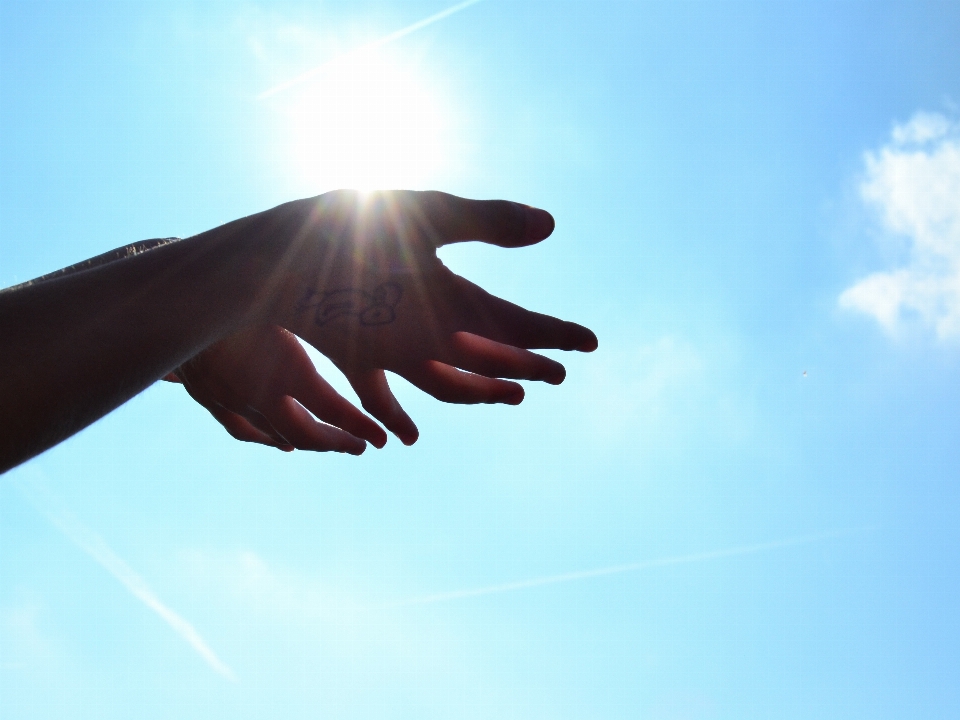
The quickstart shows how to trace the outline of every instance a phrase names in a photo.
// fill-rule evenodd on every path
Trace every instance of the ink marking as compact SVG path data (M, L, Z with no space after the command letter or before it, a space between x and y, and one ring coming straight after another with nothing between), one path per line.
M402 286L394 282L387 282L379 285L370 292L358 289L350 288L328 291L308 291L298 307L298 314L314 308L314 323L321 327L334 320L343 317L357 317L361 325L374 326L392 323L396 318L396 308L403 294Z

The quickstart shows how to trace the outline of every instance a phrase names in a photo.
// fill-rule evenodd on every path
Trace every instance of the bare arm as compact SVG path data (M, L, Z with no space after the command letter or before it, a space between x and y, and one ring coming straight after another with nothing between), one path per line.
M538 243L553 231L549 213L506 201L471 201L441 193L399 191L367 195L341 191L286 204L181 241L97 263L0 293L0 473L79 431L216 342L258 326L280 326L306 340L330 358L347 376L367 410L408 445L416 439L417 430L391 393L383 370L393 371L440 400L458 403L519 403L524 389L510 378L561 383L566 372L558 362L528 351L537 348L592 351L597 338L582 326L523 309L491 295L445 268L435 253L442 244L477 239L508 248Z
M269 272L268 243L257 238L262 219L255 215L177 243L159 243L147 252L114 251L68 269L0 293L0 472L8 469L57 443L98 419L210 344L248 322L254 313L259 289Z
M170 237L144 240L133 243L85 260L65 268L59 269L39 277L11 287L0 289L0 293L16 291L42 282L78 272L98 267L119 260L129 258L155 248L179 241L180 238Z
M236 439L275 447L284 451L295 450L330 451L363 454L367 440L377 447L383 447L387 440L383 430L331 387L319 374L295 336L275 325L255 325L244 329L210 345L165 376L169 382L183 383L191 397L207 410ZM180 238L170 237L144 240L115 249L0 292L11 292L68 275L128 259L154 249L178 242Z

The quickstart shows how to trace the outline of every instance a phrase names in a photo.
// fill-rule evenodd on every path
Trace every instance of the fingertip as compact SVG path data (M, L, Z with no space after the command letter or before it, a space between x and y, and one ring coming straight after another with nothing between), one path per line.
M561 365L560 368L551 373L550 377L545 377L544 381L552 385L559 385L564 382L566 375L566 369Z
M392 415L383 420L388 430L406 446L413 445L419 437L419 431L415 424L402 408L397 404ZM386 437L384 437L384 446L386 442Z
M525 212L525 236L528 241L537 242L549 237L553 232L555 228L555 221L552 215L548 212L541 209L528 206L524 206Z
M565 351L570 351L591 352L597 348L598 344L596 335L589 329L579 324L567 321L561 321L561 325L556 328L556 332L558 339L557 344L552 346Z
M411 446L416 443L419 438L419 430L410 418L404 412L404 418L405 422L396 425L391 429L393 433L401 442L404 446Z
M406 446L410 446L417 442L419 435L419 430L408 414L397 403L396 408L396 414L389 428L400 441Z
M358 456L362 455L365 451L367 446L363 440L359 440L359 443L352 443L344 449L344 452L351 455Z
M419 438L419 430L410 418L406 415L406 426L400 432L396 433L397 436L405 446L411 446L417 442Z
M575 350L581 352L592 352L598 348L598 340L596 334L587 328L573 323L569 324L573 326L574 332L571 340L575 339L571 346L564 349Z
M505 394L499 402L506 404L515 406L521 404L525 397L525 391L523 387L519 385L515 385L509 392Z
M362 455L366 451L367 443L365 440L350 433L332 428L335 432L332 441L328 441L324 450L331 450L335 452L358 456Z
M343 429L356 437L366 441L378 449L382 449L385 445L387 441L387 434L382 427L372 420L361 414L360 415L362 422L350 426L344 425Z

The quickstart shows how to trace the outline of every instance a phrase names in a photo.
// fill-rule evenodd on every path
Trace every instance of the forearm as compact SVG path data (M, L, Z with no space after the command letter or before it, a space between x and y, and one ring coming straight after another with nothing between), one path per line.
M0 294L15 291L53 279L102 266L115 261L129 258L142 253L171 243L180 241L180 238L171 237L143 240L121 247L46 274L17 285L0 289Z
M271 234L262 214L237 221L186 240L155 246L148 252L127 253L120 259L103 256L104 262L94 262L0 293L0 473L39 453L95 421L210 344L258 318L265 292L283 254L265 238Z

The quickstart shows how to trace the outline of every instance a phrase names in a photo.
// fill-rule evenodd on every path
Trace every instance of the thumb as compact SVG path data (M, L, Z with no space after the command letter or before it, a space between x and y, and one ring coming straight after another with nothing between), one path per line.
M435 247L452 243L474 240L482 241L502 247L521 247L534 244L548 237L554 231L555 221L551 214L544 210L514 202L502 200L472 200L436 191L411 192L408 198L416 217L428 230Z

